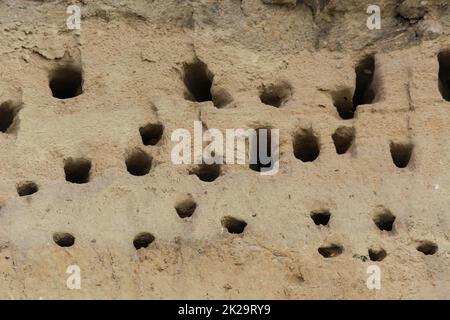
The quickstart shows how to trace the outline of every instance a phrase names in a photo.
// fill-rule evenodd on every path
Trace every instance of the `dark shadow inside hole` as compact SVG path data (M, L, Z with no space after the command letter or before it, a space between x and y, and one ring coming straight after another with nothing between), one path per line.
M52 92L53 97L60 99L66 99L76 97L82 93L82 88L83 80L81 68L77 67L73 65L67 65L58 67L51 72L50 76L49 85Z
M358 64L355 69L356 75L356 86L353 98L353 111L356 111L356 108L360 105L373 103L375 97L375 93L372 87L373 80L375 71L375 60L373 54L362 59Z
M221 172L220 165L216 164L204 164L200 165L191 171L190 170L190 174L195 174L201 181L210 182L214 181L215 180L220 176Z
M164 129L163 125L158 123L152 124L151 123L139 128L139 131L144 145L155 145L159 142L162 137Z
M129 153L125 161L126 166L128 171L131 175L138 176L143 176L149 173L152 163L152 157L145 152L140 149L136 149Z
M71 247L75 242L75 238L72 234L64 232L57 232L53 234L53 239L56 244L61 247Z
M424 241L417 246L417 250L421 252L426 255L434 255L438 250L438 246L434 242L428 241Z
M81 184L89 182L90 173L91 167L91 161L83 158L69 158L64 161L64 168L66 181L77 184Z
M177 213L180 218L187 218L192 216L197 207L197 206L196 202L192 199L187 199L183 201L177 204L176 204L175 208Z
M333 102L333 103L336 108L339 115L342 119L352 119L354 116L354 110L351 91L350 89L343 89L343 90L336 92L332 94Z
M413 149L413 144L411 143L397 143L391 142L390 145L390 151L392 159L395 165L399 168L403 168L407 167L410 161Z
M447 101L450 101L450 51L443 51L438 54L439 69L438 78L439 76L438 87L443 99Z
M388 209L384 208L378 208L373 218L373 220L377 227L381 230L388 231L392 231L394 223L396 218Z
M38 187L36 183L30 181L26 181L17 185L17 191L19 196L24 197L22 196L27 196L35 193L38 191Z
M345 154L349 149L352 145L355 137L355 129L352 127L347 127L344 126L337 128L335 132L332 136L332 137L335 147L337 154Z
M262 103L275 107L280 107L288 101L292 95L292 88L288 83L282 82L282 83L267 85L269 86L262 86L260 93L260 99Z
M270 169L272 166L272 162L271 155L272 157L271 142L271 134L270 129L266 128L259 128L255 130L257 134L251 140L251 144L257 144L250 146L250 163L249 168L254 171L261 172L261 169L264 168ZM256 151L256 154L253 153Z
M382 261L387 255L386 251L384 249L380 248L370 248L368 251L369 257L371 261Z
M4 133L8 131L11 127L12 126L20 108L14 105L12 101L6 101L0 105L0 131Z
M312 211L310 215L312 219L316 225L328 225L331 215L331 213L327 210L319 210L317 211Z
M184 83L188 91L186 97L186 99L196 102L212 101L212 96L211 91L212 83L214 76L209 70L205 63L197 59L197 60L192 63L188 63L184 64Z
M328 258L334 257L339 255L342 254L343 250L343 247L339 245L335 244L331 244L331 245L319 247L318 251L323 257Z
M234 234L239 234L243 233L247 225L248 224L244 221L230 216L227 216L222 218L221 223L224 228L226 228L229 233Z
M373 84L373 82L375 71L375 59L373 55L370 55L365 57L359 62L355 68L356 78L356 83L353 96L351 99L351 89L347 88L332 93L333 104L336 108L339 115L342 119L352 119L356 110L359 105L370 104L374 102L376 94Z
M155 237L150 233L146 232L142 232L135 236L135 237L133 241L133 244L136 250L143 248L147 248L155 239Z
M302 129L301 132L297 133L294 138L293 146L294 152L294 156L298 159L304 162L311 162L317 159L320 153L320 148L318 139L310 128L309 130Z

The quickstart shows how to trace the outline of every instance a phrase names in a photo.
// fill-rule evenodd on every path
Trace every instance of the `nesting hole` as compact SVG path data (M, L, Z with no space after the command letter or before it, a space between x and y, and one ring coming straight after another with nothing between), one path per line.
M133 244L136 250L138 250L142 248L147 248L155 239L155 237L150 233L146 232L142 232L138 234L134 237Z
M147 153L140 149L135 149L129 153L126 158L125 163L128 171L131 175L136 176L143 176L149 173L152 163L152 157L147 154Z
M20 108L14 105L12 101L6 101L0 105L0 131L4 133L6 133L13 125L16 117L20 109Z
M424 241L417 246L417 250L421 252L426 255L434 255L438 250L438 246L434 242L428 241Z
M391 211L386 208L382 207L378 207L375 211L373 216L373 220L377 227L381 230L388 231L392 231L394 223L396 218L391 212Z
M310 215L312 219L316 225L324 225L324 226L328 225L331 215L331 213L327 210L319 210L317 211L312 211Z
M70 158L64 161L64 168L66 181L77 184L81 184L89 182L91 166L91 161L83 158Z
M208 182L212 182L218 178L220 176L221 172L220 165L216 164L201 164L196 168L191 171L190 170L190 174L194 174L202 181Z
M294 156L298 159L304 162L311 162L317 159L320 153L320 148L318 138L316 137L311 129L305 130L307 129L302 129L301 132L297 133L294 137L293 147L294 151Z
M37 192L38 191L38 187L36 183L30 181L26 181L26 182L19 183L17 186L17 192L20 197L31 195Z
M251 143L256 145L250 147L250 163L249 168L260 173L262 168L272 168L272 162L271 155L272 157L271 142L271 136L270 129L266 128L259 128L255 130L256 135L254 139L251 140ZM256 150L256 154L252 154L255 152Z
M187 218L191 217L194 213L197 207L197 203L191 198L184 200L176 204L175 207L177 213L180 218Z
M280 107L286 103L290 99L292 95L292 88L287 82L283 82L278 84L271 84L267 86L262 86L260 90L260 99L262 103L275 107Z
M352 127L347 127L344 126L337 128L332 137L335 147L337 154L344 154L349 150L352 145L355 138L355 129Z
M336 108L339 115L342 119L350 119L354 117L354 110L352 98L352 94L350 89L343 89L343 90L332 93L333 103Z
M375 92L372 85L375 71L375 60L373 54L362 59L358 64L355 69L356 75L356 86L353 98L352 100L353 104L353 111L356 111L356 109L359 105L370 104L374 102L375 96Z
M369 257L371 261L382 261L387 255L386 251L384 249L380 248L369 248L368 251Z
M61 247L69 247L73 246L75 242L75 238L72 234L64 232L57 232L53 234L53 239L56 244Z
M438 83L439 90L441 94L443 99L447 101L450 101L450 51L443 51L438 54L439 69L438 78L439 78Z
M410 161L413 149L413 144L411 143L397 143L391 142L390 145L390 151L392 159L397 168L403 168L407 167Z
M82 93L82 87L83 81L82 72L81 68L73 65L67 65L58 67L51 72L50 77L49 85L52 92L53 97L60 99L66 99L76 97Z
M139 131L144 145L156 145L161 139L163 134L164 128L162 124L158 123L152 124L150 123L142 127L140 127Z
M318 251L323 257L328 258L334 257L339 255L342 254L343 250L343 247L339 245L335 244L330 244L332 245L323 246L318 249Z
M374 102L376 95L373 82L375 71L375 60L373 55L370 55L363 58L355 67L356 79L355 89L352 97L351 89L345 88L332 93L333 103L339 115L343 119L350 119L354 118L355 111L359 105L370 104Z
M234 234L239 234L243 233L247 225L248 224L244 221L230 216L227 216L222 218L221 223L224 228L226 228L229 233Z
M211 86L212 88L213 74L209 70L205 63L197 59L197 60L192 63L188 63L184 64L184 83L186 87L187 91L185 95L186 99L196 102L212 101Z

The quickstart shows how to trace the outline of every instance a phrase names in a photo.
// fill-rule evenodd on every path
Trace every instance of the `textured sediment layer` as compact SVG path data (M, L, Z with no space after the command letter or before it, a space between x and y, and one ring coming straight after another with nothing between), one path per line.
M382 1L380 30L367 29L367 4L362 1L267 1L255 0L199 1L6 1L0 3L0 149L0 299L94 298L272 298L276 299L407 298L433 299L450 297L449 189L450 137L450 54L450 8L446 1ZM221 165L219 170L202 172L213 181L200 181L196 165L174 165L171 160L171 132L181 127L193 132L195 121L202 121L205 128L275 128L280 130L280 171L273 176L263 176L246 165ZM81 9L81 30L67 30L67 5L76 3ZM380 266L381 290L369 290L366 283L369 265ZM67 288L68 266L80 266L81 290ZM211 87L206 93L199 81Z

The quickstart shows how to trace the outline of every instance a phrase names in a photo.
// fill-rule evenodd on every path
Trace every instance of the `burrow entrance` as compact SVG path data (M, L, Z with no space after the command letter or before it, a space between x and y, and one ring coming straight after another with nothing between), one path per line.
M37 184L31 181L24 181L26 182L19 183L17 186L17 192L20 197L31 195L37 192L38 191L38 187Z
M180 218L187 218L191 217L194 213L197 207L197 203L190 197L189 197L184 200L179 202L175 205L175 208L177 213Z
M150 233L146 232L142 232L138 234L137 234L134 239L133 242L133 246L134 246L136 250L138 250L142 248L147 248L155 239L155 237Z
M328 210L314 210L316 211L312 211L310 215L313 221L316 225L324 225L324 226L328 225L331 215L330 211Z
M438 54L439 69L438 78L438 87L443 99L447 101L450 101L450 51L443 51Z
M390 145L390 151L392 159L396 167L400 168L404 168L407 167L410 161L414 147L412 143L397 143L391 142Z
M63 247L69 247L73 246L75 242L75 238L72 234L65 232L55 232L53 235L53 240L58 246Z
M354 111L359 105L370 104L374 102L375 96L375 91L372 85L375 72L375 60L373 54L362 59L358 64L355 69L356 75L356 86L354 95L352 99L353 103Z
M380 230L385 231L392 231L396 217L392 214L390 210L381 206L376 208L373 214L373 220L375 224Z
M87 183L89 182L91 166L92 166L91 161L87 159L83 158L69 158L64 161L64 167L65 177L66 181L73 183L80 184Z
M197 102L204 102L209 101L213 102L214 106L218 108L221 108L227 105L233 101L232 97L228 92L228 91L221 87L213 86L214 74L209 69L207 65L202 61L197 58L191 63L185 63L183 67L183 79L186 89L184 96L186 100Z
M352 119L358 106L367 104L371 104L374 102L376 95L375 89L373 85L373 80L375 72L375 59L372 54L361 59L355 68L356 78L356 83L353 97L351 97L351 89L345 88L333 93L332 94L333 103L336 108L338 113L342 119Z
M335 257L343 253L343 248L341 245L335 244L331 244L329 245L320 247L318 250L318 251L322 256L326 258L330 258Z
M3 102L0 106L0 132L6 133L12 129L15 122L15 120L19 111L20 111L20 107L15 105L12 101L5 101L7 102Z
M140 128L139 129L139 130L143 144L146 145L156 145L161 139L163 134L164 128L162 124L158 123L150 123Z
M304 162L311 162L317 159L320 153L320 149L319 140L315 135L311 129L301 129L301 131L297 133L294 137L293 146L294 156L298 159Z
M428 241L423 241L418 245L416 249L426 255L434 255L438 250L438 246L434 242Z
M131 175L136 176L143 176L149 173L152 165L152 157L142 150L137 148L127 154L125 162L127 170Z
M226 216L221 219L221 223L224 228L226 228L229 233L234 234L239 234L243 233L247 225L247 223L243 220L229 216Z
M49 79L49 86L52 92L53 97L60 99L66 99L75 97L81 94L83 91L82 84L83 86L83 79L82 72L81 68L72 64L56 67L50 74Z
M386 251L382 248L376 247L371 247L373 248L369 248L368 251L369 257L371 261L382 261L387 255Z
M196 59L193 63L184 63L184 83L186 87L185 98L190 101L199 102L211 101L213 100L211 91L212 83L214 76L209 70L206 64L200 60Z
M193 169L188 173L190 174L194 174L202 181L208 182L212 182L217 179L220 175L221 174L221 170L220 165L216 164L202 164L197 167Z
M260 99L262 103L278 108L285 104L292 96L292 89L291 85L286 82L282 82L274 84L266 85L261 86L260 91Z
M346 88L332 93L332 95L333 103L339 115L342 119L352 119L354 116L354 112L355 112L352 100L352 94L350 89Z
M335 146L336 152L338 155L344 154L349 150L353 143L355 138L355 129L352 127L340 126L342 127L337 128L335 132L333 133L332 138Z

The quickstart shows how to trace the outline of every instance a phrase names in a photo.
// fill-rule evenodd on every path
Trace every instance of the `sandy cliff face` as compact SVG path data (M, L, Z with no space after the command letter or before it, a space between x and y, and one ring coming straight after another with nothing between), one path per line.
M347 0L228 0L26 1L8 0L0 2L0 175L0 297L5 299L96 298L272 298L276 299L381 298L449 298L450 286L450 169L450 4L446 1L377 1L381 11L381 29L370 30L366 24L370 2ZM213 168L171 163L171 133L179 127L194 131L194 121L201 121L204 129L279 128L280 168L277 174L265 177L247 165L221 165ZM71 3L81 7L81 30L68 30L66 9ZM381 272L381 290L367 289L367 267L376 264ZM67 288L68 266L79 266L82 286L80 290Z

